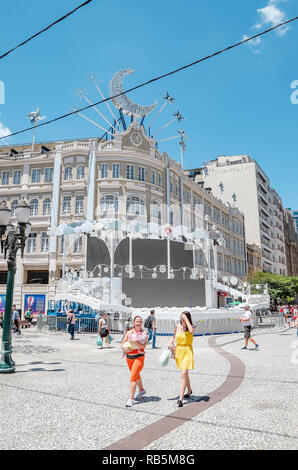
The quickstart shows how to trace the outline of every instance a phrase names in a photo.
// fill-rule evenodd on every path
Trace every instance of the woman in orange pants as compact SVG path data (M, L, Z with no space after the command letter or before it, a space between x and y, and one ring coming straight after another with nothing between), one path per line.
M142 328L143 321L139 315L134 318L134 324L133 329L127 332L124 337L121 346L126 358L129 369L131 373L130 382L130 396L126 404L126 407L131 407L134 403L134 397L137 385L139 389L139 392L135 399L139 399L146 393L144 389L140 374L144 365L145 349L148 339L148 335Z

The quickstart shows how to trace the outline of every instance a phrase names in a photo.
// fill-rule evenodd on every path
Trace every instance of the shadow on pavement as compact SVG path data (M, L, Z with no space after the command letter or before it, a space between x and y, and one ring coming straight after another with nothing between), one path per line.
M138 404L152 402L157 402L161 400L161 397L155 396L144 396L140 399L135 401L135 405L134 406Z
M187 403L196 402L204 401L207 402L210 400L210 396L201 396L191 395L188 399L186 398L183 399L188 401L187 402ZM177 397L167 399L170 401L173 400L178 400L179 398L179 396L175 396Z

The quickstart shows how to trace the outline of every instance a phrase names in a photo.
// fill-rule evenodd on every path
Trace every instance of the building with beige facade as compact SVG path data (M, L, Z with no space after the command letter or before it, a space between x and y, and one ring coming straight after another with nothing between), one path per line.
M0 148L0 199L5 199L13 215L14 209L20 200L24 199L29 203L31 211L30 221L31 227L23 260L18 256L15 283L15 301L18 307L24 309L24 295L46 294L46 302L55 298L56 285L62 274L63 262L75 270L85 265L87 236L83 235L77 236L67 254L64 245L64 237L53 236L53 229L60 224L85 220L96 221L107 217L125 221L138 215L145 221L176 226L183 225L193 231L207 223L209 229L215 225L220 232L225 243L217 248L217 268L220 275L235 275L243 278L247 273L244 216L237 208L227 204L183 173L179 163L158 150L155 141L147 136L143 127L133 122L125 132L115 134L111 140L100 141L96 138L36 144L33 154L30 145L19 145ZM0 294L5 294L7 263L0 256ZM199 266L206 265L203 253L198 250L195 254L195 263ZM212 252L210 256L212 268L216 264ZM203 217L209 215L209 222Z
M245 214L245 230L246 242L251 245L255 245L261 249L262 257L262 271L280 274L287 274L286 264L285 247L282 218L282 201L276 192L271 188L269 179L257 162L246 155L236 156L219 156L215 159L203 164L201 173L197 173L196 178L202 180L205 189L210 188L215 197L219 198L226 204L231 204Z

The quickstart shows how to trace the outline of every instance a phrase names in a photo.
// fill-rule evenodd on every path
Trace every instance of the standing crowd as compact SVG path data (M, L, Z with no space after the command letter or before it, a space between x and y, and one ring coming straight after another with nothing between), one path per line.
M285 305L280 308L280 311L283 315L285 323L290 328L294 327L294 326L298 327L296 324L297 323L298 313L298 306L296 305ZM297 331L297 337L298 335L298 329Z

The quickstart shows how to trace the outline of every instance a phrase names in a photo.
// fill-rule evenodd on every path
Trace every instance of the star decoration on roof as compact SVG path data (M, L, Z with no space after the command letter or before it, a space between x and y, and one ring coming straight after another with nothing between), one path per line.
M175 98L171 97L167 91L165 95L163 98L163 99L167 100L171 105L175 100Z
M177 112L173 113L173 117L174 116L177 118L178 122L179 123L184 120L184 118L180 113L179 111L175 111Z

